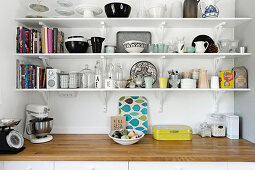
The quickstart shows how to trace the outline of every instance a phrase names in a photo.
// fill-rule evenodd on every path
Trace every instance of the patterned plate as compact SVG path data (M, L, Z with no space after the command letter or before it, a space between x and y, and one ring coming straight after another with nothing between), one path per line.
M137 96L124 96L119 99L119 114L126 117L127 125L126 129L134 129L140 131L141 131L145 134L146 134L148 129L147 110L147 105L148 103L146 98L145 97Z
M130 71L130 76L134 78L136 78L138 74L139 75L144 78L145 77L149 76L152 77L153 81L153 83L154 85L157 80L157 70L155 66L151 63L147 61L138 61L140 62L135 63L132 67ZM145 87L145 83L144 81L142 87Z

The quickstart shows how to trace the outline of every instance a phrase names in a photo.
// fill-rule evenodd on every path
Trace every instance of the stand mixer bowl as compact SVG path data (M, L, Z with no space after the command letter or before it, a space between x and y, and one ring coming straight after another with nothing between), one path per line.
M30 126L31 134L33 134L38 138L42 138L47 136L51 131L53 127L53 118L46 118L42 119L34 119L30 120Z

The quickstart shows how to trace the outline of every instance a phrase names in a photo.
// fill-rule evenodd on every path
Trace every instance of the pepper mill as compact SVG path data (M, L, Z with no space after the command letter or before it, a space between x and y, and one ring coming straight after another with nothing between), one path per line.
M198 4L199 0L185 0L183 6L183 17L186 18L197 18L198 6Z
M208 79L207 70L201 70L200 73L199 79L198 88L209 88L209 83Z

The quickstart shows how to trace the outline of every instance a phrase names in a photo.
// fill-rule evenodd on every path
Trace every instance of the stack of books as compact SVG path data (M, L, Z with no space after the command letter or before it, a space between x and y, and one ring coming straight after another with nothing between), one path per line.
M20 26L22 27L17 27L16 46L16 52L19 53L64 53L64 33L57 28L52 28L44 27L43 26L41 30L30 29Z
M17 88L20 89L37 89L46 88L46 72L44 68L37 65L29 64L24 64L23 62L17 61Z

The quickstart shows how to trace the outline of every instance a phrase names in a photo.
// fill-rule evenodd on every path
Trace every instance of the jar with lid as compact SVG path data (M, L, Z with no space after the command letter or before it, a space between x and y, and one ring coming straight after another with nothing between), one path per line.
M69 86L69 74L67 74L63 72L62 71L59 75L60 81L60 88L65 89L67 89Z
M199 133L201 136L202 137L211 137L211 129L208 123L206 122L205 122L201 124L200 127Z
M225 137L226 135L225 119L225 116L221 114L212 114L210 118L211 120L211 126L212 132L212 136L217 137Z
M94 88L95 86L95 76L94 72L90 69L89 70L89 65L85 65L85 68L84 69L80 71L81 79L81 83L80 81L81 87L82 88Z
M79 73L74 71L72 72L70 72L69 75L69 88L74 89L78 88L79 86Z

